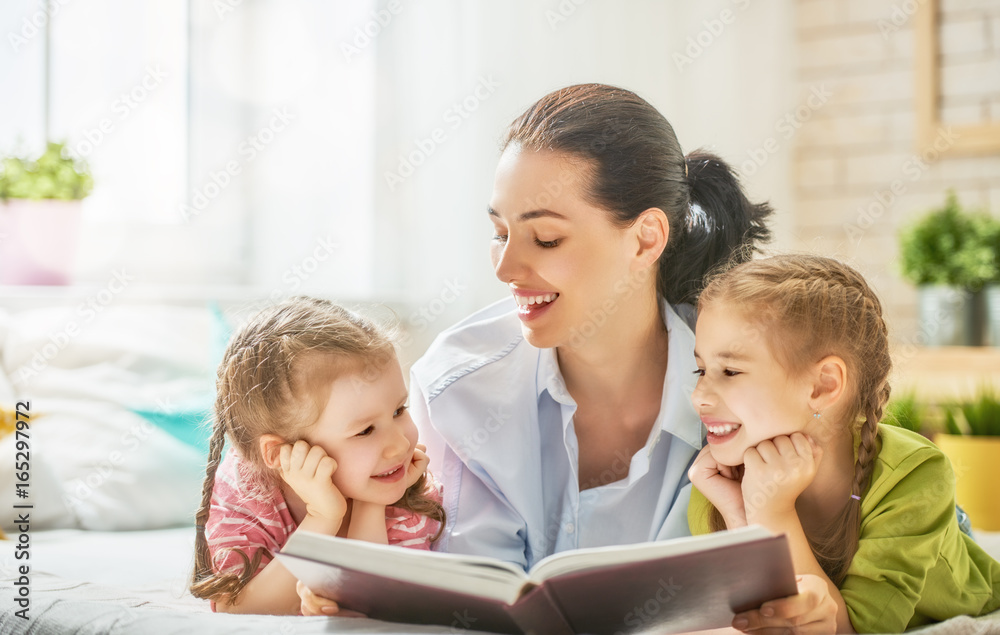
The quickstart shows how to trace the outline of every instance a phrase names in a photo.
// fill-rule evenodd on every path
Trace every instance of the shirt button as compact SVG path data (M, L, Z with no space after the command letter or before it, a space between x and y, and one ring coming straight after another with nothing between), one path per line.
M568 534L573 534L575 530L575 527L573 523L567 523L565 527L565 532Z

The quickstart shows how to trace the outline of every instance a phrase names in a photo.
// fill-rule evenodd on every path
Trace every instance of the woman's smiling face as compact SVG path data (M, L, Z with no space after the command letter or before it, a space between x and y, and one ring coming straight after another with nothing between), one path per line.
M497 276L517 298L522 329L528 342L539 348L550 348L592 336L608 323L623 301L637 289L636 274L631 269L629 230L612 224L610 213L586 200L589 172L584 160L555 153L524 150L513 143L503 152L496 173L494 188L488 211L495 230L491 251L492 262Z

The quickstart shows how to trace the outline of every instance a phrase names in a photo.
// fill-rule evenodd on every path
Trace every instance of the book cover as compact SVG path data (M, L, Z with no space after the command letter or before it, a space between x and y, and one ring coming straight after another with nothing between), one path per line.
M729 626L734 613L757 607L765 601L796 594L795 578L786 538L758 526L738 530L658 542L578 550L548 556L526 573L515 565L493 559L405 549L302 532L295 533L277 556L294 575L320 594L336 600L342 606L377 619L507 633L624 635L654 630L659 633L673 633Z

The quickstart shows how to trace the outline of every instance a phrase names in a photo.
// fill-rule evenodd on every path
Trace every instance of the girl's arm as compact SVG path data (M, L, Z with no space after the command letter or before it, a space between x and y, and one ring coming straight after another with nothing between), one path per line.
M836 633L855 633L847 611L846 604L838 588L829 578L816 559L795 508L796 499L813 480L822 453L809 438L799 432L790 436L777 437L748 450L745 455L745 472L742 484L747 523L763 525L774 532L786 534L796 574L800 576L814 576L825 584L825 593L836 606ZM764 604L758 611L751 612L762 618L772 617L777 621L772 626L788 625L789 613L807 609L798 595ZM821 605L825 600L822 585L812 587L811 593L819 595L818 600Z
M217 612L236 613L284 615L297 615L300 611L300 598L296 590L297 579L277 559L273 559L242 589L235 603L229 603L223 600L216 600L216 608ZM296 531L301 529L335 536L340 527L340 521L333 522L324 518L307 515L299 525Z
M388 544L386 521L385 505L356 500L352 500L351 507L351 515L347 538L382 544Z
M275 436L276 441L264 455L265 464L279 471L282 479L305 503L306 515L296 529L334 536L338 533L347 510L347 501L333 484L332 477L337 467L336 462L319 446L310 446L304 439L288 445ZM245 585L235 602L216 600L216 610L222 612L266 614L299 614L300 599L296 589L297 579L276 559L270 562Z

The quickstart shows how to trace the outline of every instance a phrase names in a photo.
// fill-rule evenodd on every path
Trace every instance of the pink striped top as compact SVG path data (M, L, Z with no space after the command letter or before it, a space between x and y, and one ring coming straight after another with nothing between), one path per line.
M255 575L273 558L273 554L283 546L297 525L292 517L280 488L276 486L266 490L253 486L248 467L238 453L231 448L217 469L210 510L205 530L209 550L215 572L240 572L244 564L238 553L228 548L238 548L251 560L260 549L265 550ZM431 538L438 532L439 522L401 508L386 506L386 525L389 544L416 549L430 550ZM441 484L429 473L427 493L437 501L441 501Z

